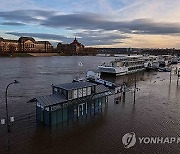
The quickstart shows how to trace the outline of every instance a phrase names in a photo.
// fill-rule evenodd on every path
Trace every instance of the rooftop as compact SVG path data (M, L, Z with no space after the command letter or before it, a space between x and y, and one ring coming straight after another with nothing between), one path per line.
M51 106L57 104L59 104L67 101L67 100L64 96L57 94L50 94L52 95L45 96L37 97L37 101L44 107Z
M20 37L19 39L20 43L22 41L32 40L30 41L35 42L35 39L31 37Z
M51 43L48 41L36 41L37 44L41 44L43 43L46 44L44 43L49 44Z
M55 87L67 90L71 90L75 89L88 87L98 85L93 83L87 82L73 82L71 83L67 83L53 86Z
M4 39L3 41L6 42L17 43L19 41L15 40Z
M108 92L110 90L108 88L103 85L99 84L101 85L97 85L96 88L96 93L101 93Z

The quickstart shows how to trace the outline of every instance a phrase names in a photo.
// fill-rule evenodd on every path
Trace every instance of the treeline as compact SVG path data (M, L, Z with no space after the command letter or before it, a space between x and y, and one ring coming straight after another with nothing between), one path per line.
M142 49L137 53L144 54L159 55L176 55L180 56L180 50L178 49Z
M54 50L55 53L58 53L63 56L68 56L77 55L81 56L90 55L96 55L97 53L97 49L95 48L89 47L87 47L82 50L75 52L73 50L69 50L63 49L65 50L60 50L56 48Z
M159 55L180 55L180 50L178 49L173 48L169 49L168 48L166 49L162 49L156 48L158 49L154 49L146 48L148 49L134 48L97 48L97 53L102 54L113 54L111 55L118 54L144 54Z

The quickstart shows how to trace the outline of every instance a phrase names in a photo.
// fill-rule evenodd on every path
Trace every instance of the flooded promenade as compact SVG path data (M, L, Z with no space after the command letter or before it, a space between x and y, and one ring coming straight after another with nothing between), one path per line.
M44 95L51 93L51 89L50 84L54 84L70 82L75 78L81 76L85 76L86 70L95 69L104 62L108 62L114 59L113 57L38 57L34 58L0 58L0 71L0 118L5 118L5 102L4 98L6 86L15 79L21 83L13 85L9 88L8 95L9 114L15 117L15 121L11 129L9 140L10 145L8 151L6 147L8 139L6 125L0 125L0 153L86 153L168 153L180 153L178 144L137 144L133 147L129 149L125 149L122 143L122 138L124 134L132 132L141 137L145 136L174 137L178 137L180 133L180 85L177 87L177 76L172 73L172 82L170 83L168 72L142 72L137 74L137 86L139 89L136 94L136 102L134 105L133 93L127 93L125 101L122 101L118 104L114 103L114 96L110 96L108 106L103 113L92 118L84 119L78 123L65 124L62 126L57 126L50 128L40 125L36 123L35 104L26 102L32 98ZM134 86L134 75L128 75L126 76L113 78L108 76L104 78L119 84L127 81L129 89ZM82 67L78 66L79 62L83 63Z

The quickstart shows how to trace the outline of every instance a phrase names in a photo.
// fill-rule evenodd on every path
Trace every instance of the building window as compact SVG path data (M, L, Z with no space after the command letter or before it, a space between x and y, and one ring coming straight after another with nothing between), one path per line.
M87 88L83 88L83 96L86 96L87 94Z
M102 104L104 104L106 100L105 101L105 97L103 97L102 100Z
M57 93L58 91L58 89L56 88L54 88L54 93Z
M92 109L94 109L94 103L92 103Z
M108 96L106 96L105 99L105 103L108 103Z
M73 90L73 98L76 99L77 97L77 90Z
M74 112L75 116L77 113L77 109L75 105Z
M94 95L95 91L95 86L92 86L92 92Z
M68 99L72 99L72 91L68 91Z
M82 89L78 89L78 97L82 97Z
M87 95L91 95L91 87L88 87L87 90Z
M102 106L102 98L99 98L99 106Z
M61 95L62 93L62 89L58 89L58 91Z
M67 92L68 91L64 90L63 89L62 93L67 99Z

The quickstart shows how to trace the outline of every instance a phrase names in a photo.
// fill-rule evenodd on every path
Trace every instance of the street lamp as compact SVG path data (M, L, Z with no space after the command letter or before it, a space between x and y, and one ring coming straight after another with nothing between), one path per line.
M177 77L177 87L179 83L180 71L178 68Z
M9 120L10 120L10 122L13 122L14 121L14 117L12 117L9 119L9 113L8 113L8 102L7 102L7 93L8 93L8 89L10 85L12 85L12 84L17 84L17 83L20 83L17 80L14 80L15 81L9 84L8 84L8 86L6 87L6 91L5 91L5 102L6 102L6 119L7 119L7 132L10 133L10 123L9 123ZM5 121L4 122L5 122ZM5 123L4 123L5 124Z
M136 72L135 74L135 79L134 92L134 103L135 105L136 97L136 92L137 86L136 79L137 81L136 76Z

